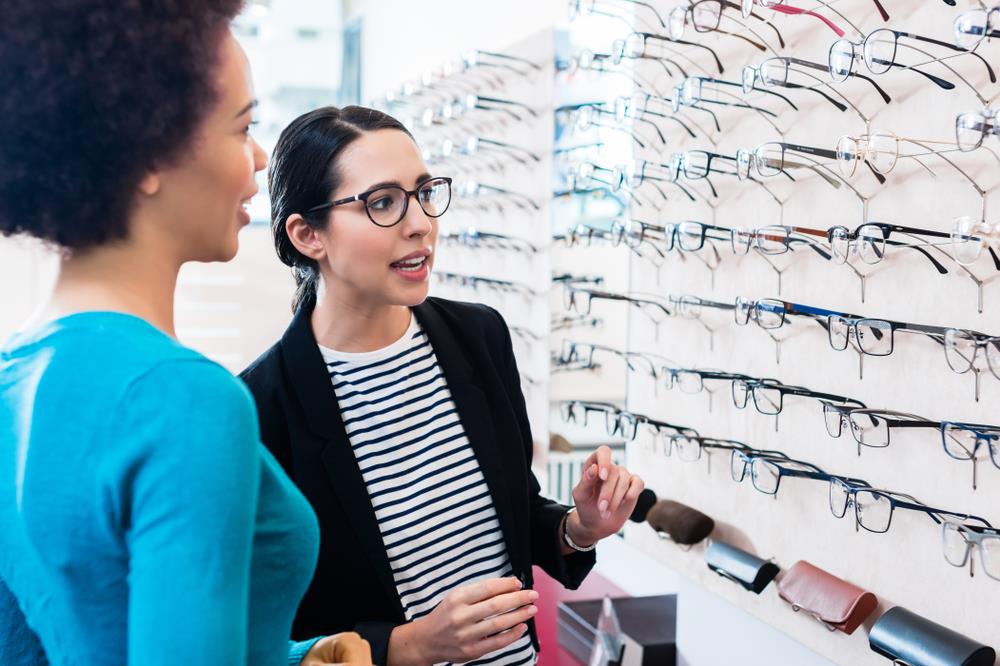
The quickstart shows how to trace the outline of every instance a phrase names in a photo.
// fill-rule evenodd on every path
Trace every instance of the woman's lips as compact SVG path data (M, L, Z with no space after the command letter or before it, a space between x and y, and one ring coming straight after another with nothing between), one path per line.
M418 258L395 262L389 265L392 272L403 279L414 282L422 282L428 279L430 271L429 262L429 256L423 256Z

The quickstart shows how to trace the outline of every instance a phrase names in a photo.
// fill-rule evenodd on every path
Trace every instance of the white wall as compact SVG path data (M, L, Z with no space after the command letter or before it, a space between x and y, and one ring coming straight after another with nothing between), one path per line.
M566 22L566 4L560 0L431 0L416 2L409 0L366 0L352 4L347 21L362 19L363 23L362 48L362 99L370 99L407 80L418 79L425 70L435 68L471 49L500 50L557 24Z

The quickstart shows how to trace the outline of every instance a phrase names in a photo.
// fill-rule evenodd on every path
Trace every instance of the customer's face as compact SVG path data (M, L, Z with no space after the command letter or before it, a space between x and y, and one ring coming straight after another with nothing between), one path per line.
M218 100L202 121L189 153L176 165L160 173L160 188L156 196L168 236L163 242L164 250L173 252L180 261L228 261L234 257L238 248L238 232L250 222L245 206L257 191L254 176L266 166L266 155L249 133L254 96L247 57L228 30L223 40L216 76Z
M404 217L396 226L378 227L369 219L363 203L356 202L332 208L326 229L318 234L326 250L322 268L327 286L350 300L373 305L417 305L427 297L438 229L437 220L426 215L412 196ZM396 185L412 191L430 175L417 146L407 134L399 130L385 129L366 133L347 146L337 160L342 181L330 200L347 198L386 184ZM420 266L401 266L396 262L414 256L427 256ZM369 204L379 205L373 198Z

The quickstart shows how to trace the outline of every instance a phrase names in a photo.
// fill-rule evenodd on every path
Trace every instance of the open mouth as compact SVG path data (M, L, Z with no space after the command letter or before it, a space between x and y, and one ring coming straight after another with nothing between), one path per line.
M428 256L423 256L399 261L390 264L391 268L407 272L417 272L423 269L427 262Z

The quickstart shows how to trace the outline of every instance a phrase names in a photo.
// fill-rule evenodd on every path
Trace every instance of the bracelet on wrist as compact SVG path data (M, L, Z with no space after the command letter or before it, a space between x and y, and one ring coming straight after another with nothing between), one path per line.
M575 543L569 535L568 525L570 516L576 511L576 507L571 507L564 516L562 523L561 538L564 545L577 552L592 552L596 547L596 542L588 546L582 546Z

